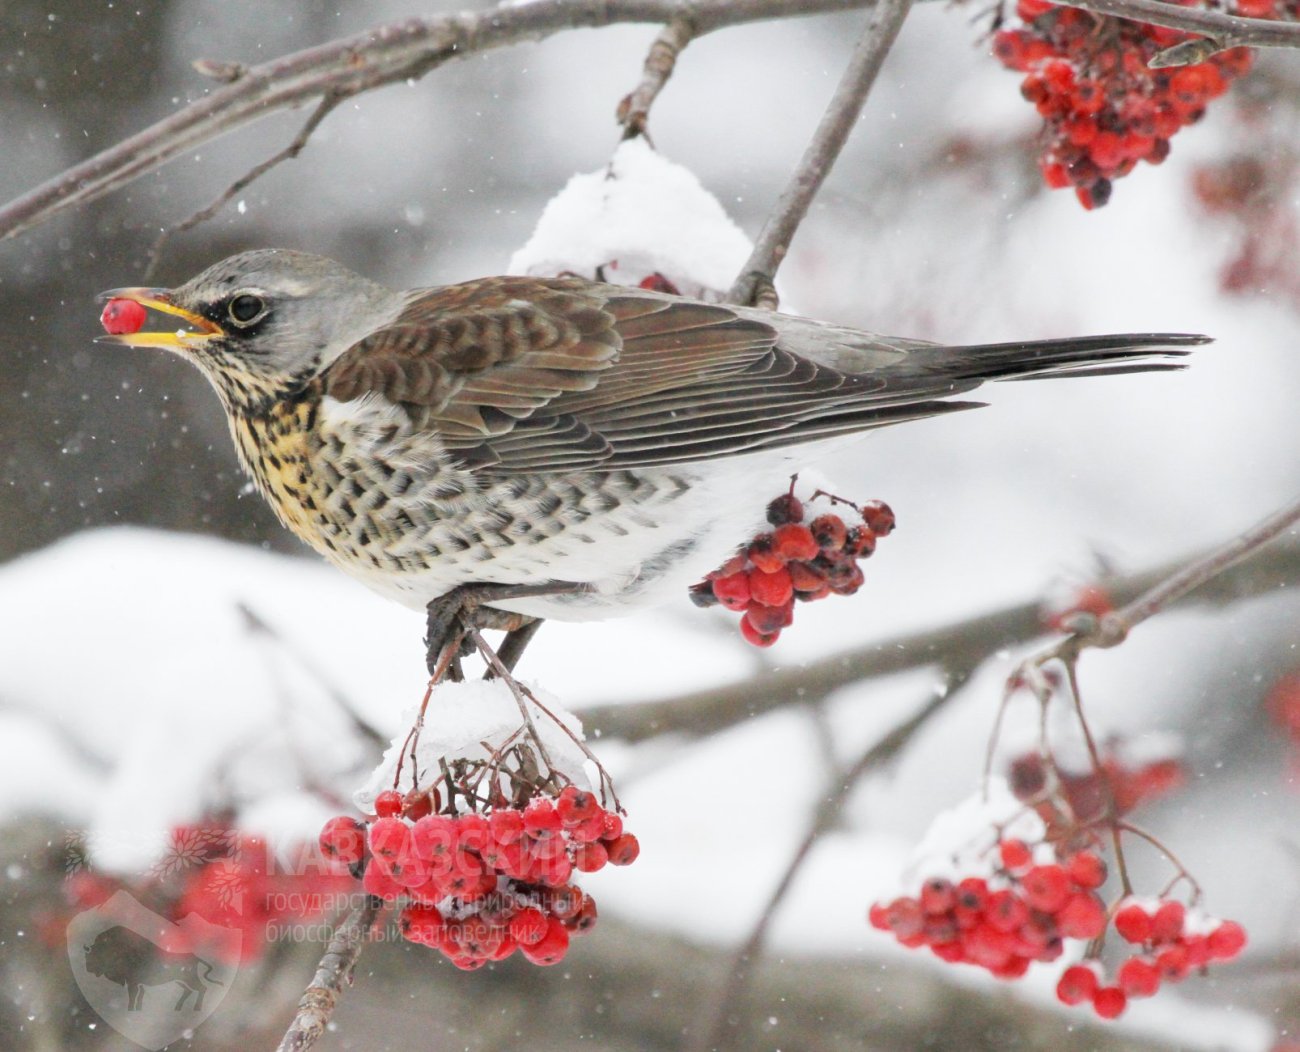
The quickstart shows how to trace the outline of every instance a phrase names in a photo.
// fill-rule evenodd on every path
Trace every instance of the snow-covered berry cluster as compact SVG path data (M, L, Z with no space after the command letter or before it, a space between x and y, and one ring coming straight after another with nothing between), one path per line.
M774 645L783 629L793 623L795 601L812 602L833 595L853 595L865 580L860 562L874 552L878 539L894 531L895 515L884 501L872 500L859 505L839 498L831 498L831 507L842 505L852 508L860 521L849 524L832 509L810 516L807 505L794 495L793 489L769 502L766 518L773 529L760 534L721 567L691 589L692 600L701 606L719 605L742 614L740 629L745 640L758 647Z
M1089 1004L1101 1018L1114 1018L1123 1012L1130 999L1155 996L1162 984L1177 982L1215 962L1233 961L1246 946L1246 933L1238 922L1214 920L1186 908L1182 902L1170 899L1140 900L1131 898L1121 902L1113 917L1114 930L1122 939L1138 948L1120 963L1111 982L1099 961L1092 960L1071 966L1063 972L1057 986L1057 998L1067 1005Z
M1022 25L999 30L993 37L993 53L1005 67L1025 74L1021 91L1047 122L1039 168L1050 188L1073 186L1082 205L1089 209L1104 205L1110 197L1113 180L1130 173L1140 160L1158 165L1169 153L1171 138L1182 128L1201 119L1209 102L1226 92L1232 80L1248 72L1254 56L1245 48L1223 51L1196 65L1153 69L1147 64L1157 53L1190 38L1175 30L1054 5L1042 0L1020 0L1015 9ZM1293 0L1247 0L1251 7L1277 13ZM1206 0L1191 0L1191 7L1215 7Z
M516 949L533 964L547 965L559 962L568 950L570 935L587 931L596 923L596 905L570 880L576 872L595 872L607 865L631 864L640 853L636 836L624 831L621 816L600 806L594 795L569 785L554 798L537 794L524 807L500 806L485 813L436 814L426 806L411 807L401 794L388 790L375 799L376 815L365 824L348 816L332 818L320 832L322 853L361 877L366 891L387 901L406 900L400 919L401 932L408 940L438 949L458 967L468 971L510 956Z
M1238 922L1214 920L1170 898L1140 899L1131 894L1125 865L1118 866L1124 890L1112 900L1104 897L1109 872L1102 845L1120 843L1097 824L1066 829L1019 803L1003 780L990 777L985 792L936 817L909 869L920 878L915 890L871 905L868 921L908 948L927 948L944 962L972 964L1006 980L1021 977L1033 963L1066 960L1057 985L1058 998L1067 1005L1088 1004L1102 1019L1119 1016L1133 997L1153 996L1162 984L1178 981L1212 963L1233 960L1245 947L1246 933ZM1124 952L1105 955L1116 967L1109 974L1102 954L1111 935L1111 944L1124 943ZM1178 877L1196 885L1180 866Z
M1023 975L1033 961L1050 962L1061 956L1066 938L1089 940L1101 935L1106 926L1106 907L1097 892L1107 877L1106 865L1096 853L1084 850L1054 861L1035 862L1035 853L1021 840L1009 839L999 842L997 870L990 876L970 875L956 881L942 876L924 880L918 894L871 906L869 918L874 927L891 933L907 947L928 946L935 955L948 963L967 963L982 967L999 977L1010 979Z

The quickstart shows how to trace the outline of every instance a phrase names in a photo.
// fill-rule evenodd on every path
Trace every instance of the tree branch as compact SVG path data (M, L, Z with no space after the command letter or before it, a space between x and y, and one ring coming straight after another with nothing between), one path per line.
M364 905L353 911L342 925L336 928L311 983L300 1000L297 1013L277 1048L277 1052L304 1052L315 1044L326 1030L344 986L350 984L354 968L373 924L384 904L382 899L367 894Z
M623 139L645 136L649 110L672 74L679 54L696 35L692 25L686 18L675 18L664 27L651 45L644 64L642 79L636 88L621 100L615 116L624 129Z
M283 109L292 108L331 93L350 96L385 85L420 78L447 61L567 30L630 23L665 23L686 19L698 36L723 27L762 20L868 7L872 0L533 0L482 10L384 24L366 32L286 55L246 69L235 64L203 61L202 69L217 72L224 85L157 123L69 169L0 208L0 241L32 228L69 208L83 205L125 185L206 142Z
M776 307L773 279L787 252L791 240L858 119L872 85L910 9L913 0L880 0L871 14L848 65L800 163L765 224L728 297L731 302Z
M1300 48L1300 23L1242 17L1217 11L1186 7L1155 0L1052 0L1060 5L1080 8L1097 13L1198 34L1209 38L1216 44L1212 49L1186 50L1180 56L1179 51L1185 45L1176 45L1156 57L1164 59L1151 65L1174 65L1203 61L1215 52L1239 46Z
M813 704L840 688L864 679L932 666L942 666L950 676L974 669L997 650L1025 643L1045 631L1040 602L1030 601L944 626L868 644L799 667L767 671L740 682L665 699L586 707L580 713L586 726L631 743L671 733L699 736L711 734L758 715L792 704ZM1283 587L1300 581L1300 541L1288 541L1260 551L1248 562L1239 562L1169 602L1225 605L1243 598L1277 593ZM1129 603L1189 565L1186 559L1174 564L1102 582L1115 602Z

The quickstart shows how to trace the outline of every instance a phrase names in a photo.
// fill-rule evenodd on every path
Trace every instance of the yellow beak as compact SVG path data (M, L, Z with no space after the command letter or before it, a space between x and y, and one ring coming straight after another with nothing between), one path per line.
M149 347L182 350L225 333L222 328L205 317L178 306L172 302L170 290L159 288L129 287L109 290L100 294L97 300L124 299L131 300L151 310L179 318L191 328L165 332L142 332L100 335L94 342L134 347Z

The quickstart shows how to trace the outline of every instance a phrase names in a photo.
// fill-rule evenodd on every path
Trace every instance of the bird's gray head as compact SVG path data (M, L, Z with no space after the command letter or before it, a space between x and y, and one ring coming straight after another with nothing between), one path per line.
M164 347L192 360L211 380L229 409L245 413L259 413L278 400L298 394L323 369L366 334L395 317L402 305L400 296L323 257L287 250L266 249L240 253L216 263L176 289L128 288L103 293L101 298L124 298L183 321L189 329L131 333L101 337L100 341L132 346Z

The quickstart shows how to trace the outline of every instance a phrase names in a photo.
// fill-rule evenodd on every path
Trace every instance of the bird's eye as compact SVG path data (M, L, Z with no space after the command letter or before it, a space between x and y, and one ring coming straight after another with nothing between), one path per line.
M242 293L233 297L228 306L228 313L232 321L240 325L248 325L262 315L266 309L265 302L258 296L246 293Z

